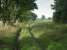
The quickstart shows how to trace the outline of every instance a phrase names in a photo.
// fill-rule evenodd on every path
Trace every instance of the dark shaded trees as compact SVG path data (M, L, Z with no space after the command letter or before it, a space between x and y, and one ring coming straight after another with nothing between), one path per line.
M67 5L66 7L67 3L66 4L67 0L54 0L54 5L52 5L52 9L56 10L55 11L53 14L53 20L56 22L63 23L67 23Z

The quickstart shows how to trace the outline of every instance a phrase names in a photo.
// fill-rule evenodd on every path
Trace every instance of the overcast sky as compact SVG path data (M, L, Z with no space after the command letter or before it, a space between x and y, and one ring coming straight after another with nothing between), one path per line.
M38 6L38 10L33 11L38 15L39 19L41 16L41 15L45 15L47 17L45 18L52 17L53 10L51 9L51 5L53 2L53 0L37 0L36 2Z

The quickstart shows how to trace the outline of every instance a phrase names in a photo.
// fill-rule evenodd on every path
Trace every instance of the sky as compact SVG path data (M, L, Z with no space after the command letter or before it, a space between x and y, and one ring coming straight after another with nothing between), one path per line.
M42 15L45 15L46 18L51 17L52 17L53 13L53 10L51 9L51 5L53 2L53 0L37 0L36 2L38 6L38 10L34 10L34 13L36 13L39 19Z

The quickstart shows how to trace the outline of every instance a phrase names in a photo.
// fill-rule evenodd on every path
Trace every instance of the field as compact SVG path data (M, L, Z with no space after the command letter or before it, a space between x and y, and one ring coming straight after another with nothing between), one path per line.
M58 24L54 23L50 20L37 20L35 21L31 24L30 25L31 30L29 32L29 29L26 25L28 24L23 25L25 26L24 28L22 24L22 31L20 33L20 38L19 36L20 44L21 45L19 45L21 49L22 50L67 50L67 24ZM4 25L0 25L0 43L1 45L0 46L7 46L6 47L10 46L10 48L3 48L1 47L1 50L13 50L11 48L13 45L14 41L14 37L16 33L17 29L17 27L12 26L8 25L2 26Z

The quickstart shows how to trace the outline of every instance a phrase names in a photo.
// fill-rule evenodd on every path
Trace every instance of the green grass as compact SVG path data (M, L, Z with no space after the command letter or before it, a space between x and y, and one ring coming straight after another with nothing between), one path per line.
M50 22L45 22L45 20L42 21L41 19L39 23L39 21L35 21L35 22L31 24L32 31L30 32L32 32L34 36L36 41L32 41L34 40L32 39L30 34L27 28L27 27L22 27L22 30L20 34L20 47L22 47L22 49L20 50L39 50L43 49L44 50L44 49L49 50L67 50L67 24L57 24ZM0 39L4 41L5 42L7 43L5 44L10 44L10 46L13 42L13 36L16 34L14 34L17 30L17 28L10 26L6 25L5 27L1 26L0 33ZM24 25L26 26L26 24ZM5 48L4 50L6 50ZM8 48L7 50L9 50ZM2 34L2 35L1 36L1 34ZM5 37L6 37L6 38L5 39ZM11 42L12 42L12 43L11 44Z

